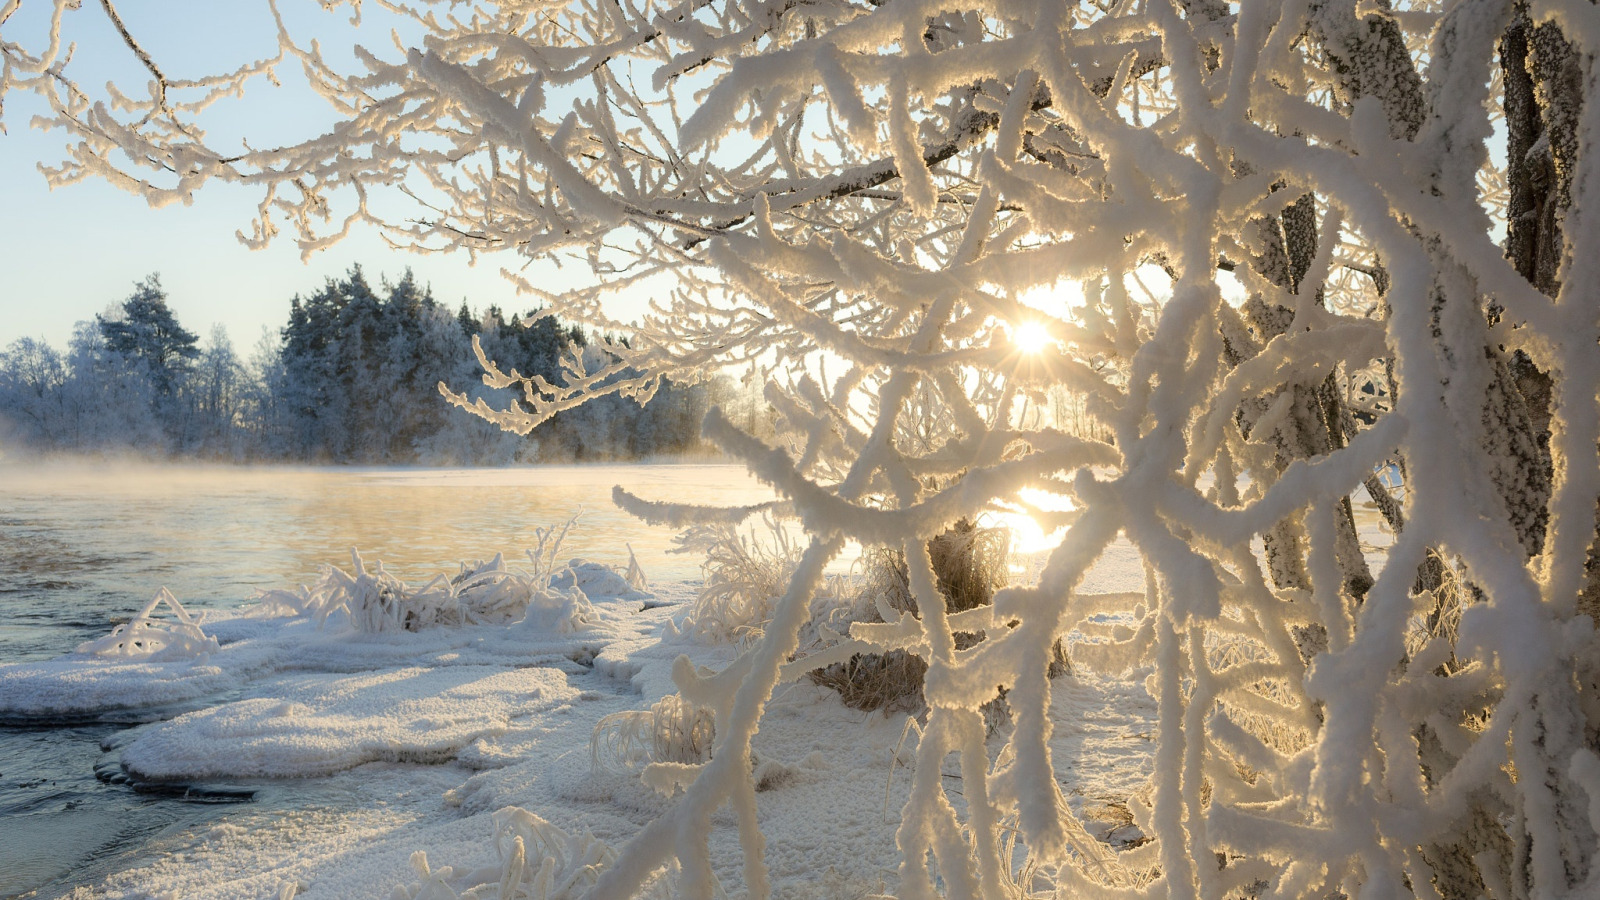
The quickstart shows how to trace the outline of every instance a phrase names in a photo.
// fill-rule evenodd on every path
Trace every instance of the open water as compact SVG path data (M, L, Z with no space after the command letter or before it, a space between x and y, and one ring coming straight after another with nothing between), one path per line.
M190 609L229 609L248 604L259 590L311 582L324 564L349 568L352 546L408 582L456 572L457 563L505 554L509 562L536 543L535 530L581 514L560 555L625 565L629 543L651 579L692 580L699 576L699 557L671 553L673 531L645 526L615 508L610 498L617 483L648 499L723 505L758 503L773 496L736 466L713 464L555 466L482 469L337 468L331 469L130 467L107 464L17 465L0 461L0 664L52 658L106 633L165 585ZM114 747L125 729L178 709L83 721L0 726L0 896L52 897L130 865L152 850L162 835L227 815L227 794L176 796L142 793L116 781ZM297 783L293 790L266 791L252 803L341 803L336 784Z

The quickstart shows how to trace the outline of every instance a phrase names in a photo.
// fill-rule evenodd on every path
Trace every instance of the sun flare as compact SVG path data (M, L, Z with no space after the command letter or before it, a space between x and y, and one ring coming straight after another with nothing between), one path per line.
M1030 321L1014 326L1012 330L1012 341L1019 351L1026 354L1033 354L1042 351L1053 342L1048 329L1042 322Z
M1023 488L1019 495L1020 503L1006 503L988 513L992 525L1008 528L1011 532L1011 547L1014 553L1024 556L1032 556L1052 550L1065 539L1065 525L1048 530L1028 508L1044 512L1066 512L1075 509L1073 499L1035 488Z

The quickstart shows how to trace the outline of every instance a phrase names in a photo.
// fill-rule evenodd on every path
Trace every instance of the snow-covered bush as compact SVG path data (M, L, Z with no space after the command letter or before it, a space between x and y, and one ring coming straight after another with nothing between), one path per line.
M261 592L254 614L307 617L324 629L331 620L366 634L469 625L520 625L537 630L564 634L580 630L595 620L588 596L634 598L648 596L643 571L632 554L626 571L579 558L562 565L554 562L566 533L576 521L576 516L561 527L536 527L537 548L526 551L530 568L509 567L500 553L488 562L462 563L456 576L437 575L422 586L412 586L387 571L380 560L369 567L358 551L351 549L352 572L327 565L315 584L289 590L277 589Z
M652 763L701 764L709 757L715 734L713 711L689 703L677 694L670 694L653 704L648 710L628 710L604 716L597 724L591 738L591 765L596 770L610 769L639 770Z
M57 30L30 50L7 41L1 88L42 92L78 142L56 181L105 174L156 202L183 199L208 179L250 184L265 192L249 241L267 242L285 218L309 251L378 214L367 193L425 183L424 209L379 223L416 247L585 259L593 282L559 293L538 276L511 276L565 317L617 329L604 302L614 290L653 291L657 302L610 359L571 357L560 381L516 378L482 357L489 387L522 389L522 401L481 415L522 432L601 393L648 399L668 374L690 381L717 364L772 361L765 400L785 426L781 442L762 442L713 409L703 433L780 493L804 525L808 543L752 648L721 673L675 670L682 698L717 715L710 760L656 772L684 788L669 809L621 847L592 894L624 898L676 860L687 896L712 894L711 815L731 805L744 849L740 882L752 898L769 895L750 749L775 687L816 667L792 658L827 565L849 541L902 548L918 610L855 626L839 653L907 651L925 660L928 715L898 833L898 896L1300 897L1582 897L1600 893L1600 554L1592 554L1600 479L1597 229L1600 12L1570 0L1419 0L1393 12L1386 0L853 2L575 0L551 3L384 3L410 29L409 50L365 50L352 76L280 33L280 56L209 81L169 82L153 64L150 92L102 104L69 82ZM1107 677L1141 672L1158 708L1146 846L1154 879L1115 877L1058 787L1068 765L1052 744L1050 660L1059 637L1112 622L1075 662ZM1042 526L1071 525L1035 581L1000 590L992 605L951 613L941 604L927 540L1029 487L1074 498ZM273 149L212 148L192 124L208 103L292 59L345 117L321 137ZM1084 590L1093 566L1120 538L1137 548L1147 577L1141 597ZM1398 535L1380 561L1364 556L1349 496L1364 489ZM1103 434L1034 415L1057 388L1082 397ZM623 497L628 509L683 526L738 517ZM1015 727L988 743L980 709L998 684L1006 687ZM1405 473L1403 501L1377 478L1390 465ZM943 776L952 755L962 780L958 799Z
M798 564L801 550L792 535L771 515L765 515L745 531L735 524L716 522L691 525L676 537L673 552L702 555L703 584L682 621L681 630L701 640L739 644L759 638L771 617L774 603L784 593Z
M508 569L499 553L489 563L465 564L454 579L439 574L422 586L411 586L386 570L381 560L369 566L357 550L351 549L352 569L349 573L337 566L326 566L315 584L291 590L264 591L258 600L266 610L311 618L322 628L331 620L365 633L424 630L432 627L477 624L508 624L523 617L530 605L549 592L547 572Z
M616 851L586 832L572 835L529 811L509 806L492 814L497 865L462 870L451 866L431 867L425 851L414 852L410 862L419 880L394 889L393 900L577 900L586 896L602 871L616 860ZM662 872L640 896L649 900L665 900L672 896L670 879Z
M201 658L220 649L218 640L204 633L197 618L191 615L166 588L162 588L127 622L114 626L110 635L80 644L76 649L77 653L124 660L147 660L155 662ZM174 619L157 619L156 614L164 604L172 614Z

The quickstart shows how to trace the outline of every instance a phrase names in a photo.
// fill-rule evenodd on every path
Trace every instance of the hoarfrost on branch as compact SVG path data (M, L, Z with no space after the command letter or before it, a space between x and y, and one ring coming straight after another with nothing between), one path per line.
M589 895L628 897L670 864L686 896L710 896L709 817L725 803L737 811L749 897L768 895L749 745L775 686L804 674L789 663L825 566L848 540L902 549L913 595L938 597L926 541L960 519L1039 486L1074 498L1067 534L1034 584L1008 589L954 624L939 602L855 638L924 656L928 713L899 830L899 896L1579 897L1600 893L1600 646L1591 556L1600 479L1596 289L1600 227L1584 201L1600 189L1595 83L1600 13L1584 2L1462 0L1390 10L1388 1L852 2L845 0L374 2L403 25L392 46L356 50L362 72L342 72L280 24L277 55L220 76L182 81L149 57L108 1L101 5L152 78L145 93L93 96L73 83L65 40L79 4L56 0L49 34L28 42L0 36L0 91L41 93L74 142L53 183L100 177L164 204L214 181L248 185L262 197L244 241L264 244L286 223L308 254L364 223L413 248L576 262L593 278L562 293L505 272L559 315L614 329L605 298L630 289L658 297L615 360L570 359L562 385L487 368L492 385L523 384L525 403L478 413L519 431L604 391L648 399L663 377L692 378L729 363L764 365L782 436L769 445L712 411L705 434L783 495L811 541L759 641L723 673L677 672L683 698L716 713L709 761L671 764L685 791L608 862ZM1132 624L1077 648L1080 669L1143 678L1159 705L1146 846L1113 855L1090 838L1064 799L1048 714L1053 645L1110 609ZM289 146L222 152L199 127L208 106L296 66L337 120L319 137ZM1148 582L1139 604L1079 590L1084 574L1120 534L1142 553ZM1350 497L1364 489L1399 535L1375 572L1358 545ZM1510 161L1489 154L1501 93L1535 103L1532 132L1513 121ZM1058 391L1079 398L1102 428L1091 435L1025 412ZM978 708L1004 685L1016 725L997 751ZM1544 262L1526 267L1490 236L1498 221L1516 243L1542 222ZM620 498L662 521L709 521L710 512ZM954 803L940 775L948 755L960 759L961 798ZM1535 403L1518 372L1536 372L1548 391ZM1247 299L1225 298L1218 270L1230 271ZM1404 496L1392 495L1378 470L1403 472ZM988 638L958 650L954 629ZM1034 351L1010 340L1026 322Z

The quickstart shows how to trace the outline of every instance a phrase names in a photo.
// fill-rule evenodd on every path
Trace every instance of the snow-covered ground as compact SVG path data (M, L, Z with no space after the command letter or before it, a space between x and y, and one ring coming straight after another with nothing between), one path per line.
M140 862L74 894L98 897L446 898L478 884L495 897L521 834L529 886L543 857L556 859L545 888L586 884L584 873L668 807L669 798L641 778L638 762L649 753L649 709L677 691L670 671L679 655L716 670L735 659L732 645L699 641L682 625L698 583L630 584L622 566L591 565L542 573L532 601L492 624L442 624L413 631L359 618L360 577L276 595L249 611L195 615L159 608L60 659L0 667L0 718L19 719L187 703L191 711L121 733L119 780L240 794L315 783L305 804L242 804L220 819L162 836ZM906 795L917 736L914 716L853 710L805 678L779 688L755 742L759 816L777 897L861 898L894 891L898 860L893 828ZM1139 678L1105 680L1080 674L1055 679L1052 696L1053 744L1064 793L1093 834L1127 860L1139 856L1155 707ZM1142 569L1136 550L1119 541L1081 587L1092 594L1137 591ZM737 895L742 854L734 815L726 807L712 818L712 858L722 885ZM645 737L628 741L628 712L645 717ZM959 769L951 766L948 785L959 799ZM1365 515L1369 541L1385 539ZM373 600L384 585L368 576ZM463 610L473 597L457 584Z
M228 698L125 733L119 751L130 779L248 791L270 780L316 776L348 802L290 811L241 807L222 822L163 837L160 856L81 891L93 896L262 897L292 889L305 897L390 897L395 888L423 881L411 856L424 849L433 872L498 865L493 813L507 807L522 807L566 832L617 846L665 807L666 801L621 762L592 759L591 736L604 716L645 708L675 691L669 668L682 653L701 666L722 667L734 657L730 646L700 644L663 627L692 600L692 583L653 585L650 597L589 595L586 621L548 627L483 625L372 633L356 633L335 618L319 629L309 616L208 613L199 628L220 645L210 652L164 660L81 654L0 668L0 715L46 717ZM905 716L848 709L829 691L801 680L776 696L755 749L765 773L759 805L775 880L784 895L856 897L886 889L894 880L893 820L901 803L915 734L905 735ZM1078 757L1085 799L1124 791L1137 777L1147 703L1141 693L1077 682L1060 691L1060 740ZM740 856L732 814L716 818L715 854L725 885L735 886Z

